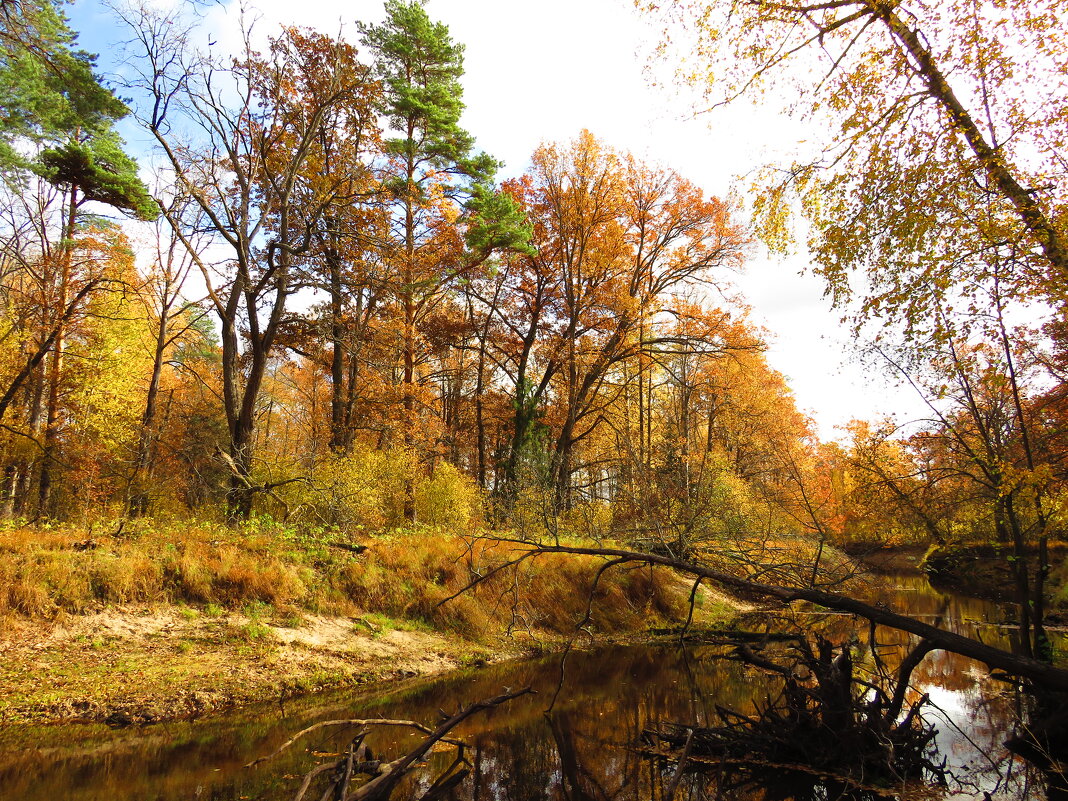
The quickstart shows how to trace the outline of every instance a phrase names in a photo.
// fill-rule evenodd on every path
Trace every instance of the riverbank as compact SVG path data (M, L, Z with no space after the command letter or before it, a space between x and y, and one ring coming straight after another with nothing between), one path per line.
M448 603L442 602L511 557L508 544L463 538L428 529L343 541L336 533L314 536L277 529L234 530L208 526L185 526L105 536L77 529L14 529L0 532L0 724L91 722L120 726L199 717L250 703L281 700L319 691L442 673L464 667L559 649L583 616L600 560L544 557L498 575ZM685 618L691 585L665 569L611 570L598 580L594 617L582 637L587 643L626 639ZM704 587L698 597L697 620L708 624L735 614L737 603Z
M113 608L85 615L67 615L57 622L19 621L9 626L0 641L0 723L101 722L118 726L196 717L250 703L277 700L326 689L440 673L467 665L510 657L523 652L518 644L511 649L470 641L378 615L348 617L309 615L283 622L235 612L207 613L191 607Z
M980 544L934 550L927 555L924 564L925 571L933 583L963 593L998 601L1012 601L1015 597L1012 547L1007 545ZM1051 601L1055 604L1065 605L1068 601L1065 585L1068 576L1065 572L1065 558L1068 554L1068 543L1053 543L1048 547L1051 570L1048 592ZM1026 555L1033 565L1037 560L1037 552L1032 548Z
M197 718L252 704L290 700L322 691L396 682L560 650L568 638L554 632L495 634L477 641L428 629L420 624L369 615L352 618L312 615L280 625L235 612L210 617L189 608L118 608L86 615L70 616L58 623L22 622L10 627L0 639L0 724L102 723L118 727ZM648 639L647 629L583 635L578 643L583 647ZM704 603L715 610L696 615L704 626L726 618L727 601L709 592ZM668 622L655 615L649 626Z
M410 678L265 703L189 721L113 730L102 725L52 726L23 725L0 728L0 786L20 801L141 801L145 799L239 798L292 799L303 774L315 765L319 756L338 752L350 741L352 729L333 739L324 730L267 763L250 770L242 766L272 752L296 732L313 723L338 718L402 718L432 724L442 713L511 689L532 686L539 691L475 719L458 736L471 744L469 759L480 767L459 797L535 798L566 781L595 777L606 792L620 798L635 798L636 779L663 776L629 750L652 721L694 721L694 715L715 705L745 712L778 690L771 674L722 657L727 648L715 645L678 649L676 636L662 645L588 649L570 654L563 672L557 655L456 671L433 679ZM952 718L945 755L983 766L979 753L962 755L953 726L960 726L987 753L1006 739L1015 706L1004 686L968 661L943 651L930 654L914 675L918 688L934 687ZM954 630L972 631L972 621L988 617L971 598L949 604L918 577L914 581L872 582L888 605L928 619L941 610ZM842 641L855 631L864 641L868 629L845 616L800 610L797 618L810 632L821 631ZM880 636L882 658L890 670L895 666L904 639ZM399 755L410 740L382 733L375 754ZM751 618L735 624L747 630L760 630L761 620ZM989 641L1000 642L1005 633L993 628L983 633ZM449 754L439 754L429 767L431 771L447 763ZM640 795L663 796L661 785ZM760 652L772 658L774 648Z
M890 546L874 543L854 542L842 546L843 552L869 572L876 575L905 573L910 574L919 574L923 572L923 562L927 547L923 546L906 545Z
M972 597L1009 604L1015 600L1015 580L1012 571L1011 547L991 544L981 544L938 549L910 545L889 547L854 542L842 549L872 574L915 573L925 575L934 587ZM1062 626L1068 624L1068 544L1058 542L1048 546L1051 568L1047 591L1047 623ZM1038 558L1034 550L1027 556L1033 560Z

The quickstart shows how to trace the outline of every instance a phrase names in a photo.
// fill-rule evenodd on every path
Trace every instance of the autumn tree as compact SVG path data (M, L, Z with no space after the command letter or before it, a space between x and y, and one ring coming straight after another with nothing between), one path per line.
M716 541L722 548L758 525L753 513L760 502L757 486L741 475L711 431L718 414L729 402L741 403L751 392L746 382L727 378L733 365L758 360L764 344L741 314L676 297L669 307L669 318L645 324L644 335L659 344L622 363L616 371L622 390L620 400L605 414L613 434L601 457L613 450L619 454L618 487L613 499L613 517L638 542L644 541L680 556L691 552L696 544ZM739 373L748 376L756 371L747 369Z
M162 436L159 401L167 369L182 369L182 363L173 359L176 349L187 340L207 313L199 303L187 299L184 294L188 278L194 267L193 261L177 233L162 219L155 224L154 258L138 288L138 295L146 311L146 349L151 355L151 367L148 375L144 406L140 419L140 430L129 470L126 503L126 513L132 516L144 515L149 510L151 502L150 484L159 456L158 446ZM177 218L182 214L172 207L168 212Z
M383 110L393 134L384 141L388 162L386 183L393 205L391 238L387 259L392 275L389 286L399 309L404 446L415 446L421 408L419 366L424 357L420 328L447 295L497 249L523 248L528 234L509 197L495 193L490 184L498 165L490 156L475 149L473 137L458 125L462 110L463 47L453 41L445 25L431 21L421 3L392 0L386 4L386 22L362 27L363 41L376 57L376 72L384 86ZM407 512L411 520L415 508L410 502Z
M791 91L793 111L824 126L829 135L821 154L793 166L762 195L760 208L767 233L781 235L791 191L799 193L813 222L811 248L836 297L844 299L851 269L864 270L871 285L865 296L866 314L906 314L911 326L933 318L931 298L977 277L989 276L990 256L1015 255L1011 278L1022 296L1036 293L1058 305L1062 300L1066 263L1064 218L1067 195L1061 158L1068 133L1063 114L1063 93L1068 65L1058 2L966 3L888 3L848 0L826 4L796 2L757 4L724 2L679 4L662 13L681 23L697 59L690 76L716 101L728 101L750 91Z
M368 75L349 44L287 29L271 41L265 56L254 51L248 28L244 30L244 53L223 64L191 51L182 20L172 14L159 14L143 8L127 20L143 51L139 58L140 82L134 87L144 93L141 115L177 178L178 191L193 202L169 207L168 217L208 284L208 295L221 324L223 396L229 431L225 458L231 470L229 516L233 519L249 516L255 495L270 488L258 485L253 475L254 437L259 395L291 295L302 286L296 264L312 246L316 225L350 184L346 176L332 175L321 181L321 145L324 125L337 105L360 104L367 95ZM229 254L212 264L207 251L192 247L192 235L207 230Z
M4 504L6 513L32 517L70 514L72 502L89 509L100 498L86 499L91 492L109 493L114 487L113 480L128 457L135 420L126 412L138 403L141 362L137 345L143 319L135 296L138 283L130 245L118 226L99 221L79 228L76 241L69 243L68 302L64 308L57 305L62 290L45 251L32 247L11 259L16 268L6 274L1 285L5 299L2 311L5 379L8 389L1 402L4 409ZM62 330L63 369L53 369L58 330ZM93 482L78 481L90 473L96 477Z
M53 312L33 347L29 347L25 364L13 377L0 402L0 416L6 410L19 388L44 368L42 452L37 488L39 514L50 512L54 454L61 422L60 395L68 325L92 292L101 287L101 276L80 283L74 273L78 237L88 224L85 214L99 203L143 219L154 219L159 212L137 175L137 165L125 152L114 126L129 110L95 75L93 55L73 48L75 37L58 8L48 1L23 3L17 16L8 9L0 17L0 111L0 163L7 171L6 179L23 182L27 194L34 191L28 173L35 173L59 193L49 192L38 184L37 203L21 204L36 220L30 223L37 241L21 245L30 248L15 258L36 254L43 282L49 285L48 309Z
M854 420L849 427L850 439L845 460L850 482L848 502L851 513L842 533L845 540L878 543L901 537L942 545L952 540L961 493L954 491L954 476L938 456L935 449L927 446L930 432L919 432L911 437L892 421L875 424Z
M1028 537L1039 552L1032 584L1043 586L1046 573L1046 475L1033 444L1040 427L1029 409L1033 389L1024 383L1019 344L1026 334L1009 320L1054 310L1048 331L1055 337L1062 328L1068 260L1068 192L1062 160L1068 133L1063 103L1068 61L1062 13L1057 2L880 2L847 0L825 4L799 2L752 4L728 2L675 5L666 14L681 23L701 66L689 76L721 102L755 90L790 87L794 110L822 129L823 149L785 170L770 170L756 209L766 237L775 245L788 239L788 213L797 198L811 223L809 246L834 302L853 311L857 330L867 330L908 381L925 381L930 368L942 375L923 391L935 410L934 432L970 430L986 443L973 448L972 466L987 484L1023 472L1011 485L1028 496ZM966 364L981 351L987 364L1000 363L997 382L1005 385L1003 424L993 425L978 395L989 381ZM1011 530L1011 514L996 500L991 511ZM1019 586L1020 604L1042 604L1034 596Z
M321 214L311 219L311 245L301 261L305 284L327 299L308 318L312 328L299 337L301 350L328 364L330 383L330 449L338 454L349 451L361 422L358 408L360 372L366 359L371 327L386 281L385 251L388 238L388 213L376 162L382 154L377 106L380 101L380 86L357 58L354 47L345 51L345 69L351 71L352 91L331 106L318 118L313 163L296 190L313 207L324 192L331 198ZM337 44L321 33L292 32L289 45L294 51L293 61L300 65L298 92L277 98L281 103L306 104L329 92L333 74L313 66L317 58L328 58Z
M536 255L528 257L531 275L557 276L558 316L553 349L541 361L541 375L530 381L522 374L516 392L535 392L535 397L518 404L514 440L521 443L531 402L545 392L555 374L560 418L555 435L553 477L559 506L568 507L574 448L597 426L605 397L601 392L609 369L623 359L670 344L670 339L643 332L642 325L662 310L662 302L686 284L706 279L710 271L739 263L745 248L745 236L731 223L727 206L717 199L705 199L695 187L674 172L613 153L586 131L568 146L544 145L536 152L524 207L535 226Z

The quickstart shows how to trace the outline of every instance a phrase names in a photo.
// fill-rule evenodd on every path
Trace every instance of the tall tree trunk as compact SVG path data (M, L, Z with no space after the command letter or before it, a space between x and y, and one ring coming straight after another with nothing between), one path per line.
M402 383L403 391L403 441L406 449L414 455L416 421L415 416L415 323L414 302L409 289L404 298L404 342ZM414 479L409 470L405 479L403 506L404 519L411 524L416 520L414 489ZM416 469L413 464L410 469Z
M227 496L227 518L232 524L247 519L252 515L254 497L255 493L251 485L251 448L246 444L239 442L231 442L230 453L232 461L232 469Z
M163 301L154 349L153 362L131 478L129 484L127 507L127 514L132 517L142 517L149 509L150 499L144 482L150 477L156 436L156 418L160 383L169 333L169 305L167 301L169 282L164 285Z
M1031 490L1031 499L1034 510L1037 533L1037 564L1030 602L1033 616L1033 656L1052 661L1052 649L1044 627L1045 605L1045 588L1049 573L1047 518L1043 502L1041 487ZM1000 279L995 273L995 307L1002 348L1005 357L1009 380L1021 443L1023 447L1027 469L1033 473L1036 465L1029 426L1021 395L1013 350L1004 318ZM1020 526L1017 516L1013 514L1016 527ZM1021 532L1019 539L1024 540Z
M651 443L647 443L646 436L646 418L647 414L644 384L644 363L641 351L639 351L637 362L638 429L639 436L638 451L638 463L640 467L639 474L644 480L648 467L648 452L651 447ZM644 317L639 323L639 342L644 334Z
M415 397L416 300L414 296L415 266L415 215L413 206L417 190L415 179L416 167L413 156L409 154L407 162L405 212L405 259L403 275L403 305L404 313L402 386L403 390L403 441L410 454L414 453L416 420ZM403 506L403 517L409 523L414 523L416 519L414 488L414 479L410 472L417 466L412 465L405 479ZM415 133L414 119L408 118L408 141L413 141Z
M996 500L995 525L1005 532L1002 536L1011 541L1013 548L1013 557L1011 561L1011 570L1015 584L1021 646L1024 656L1034 657L1031 600L1027 565L1028 561L1021 531L1012 508L1011 497Z
M39 363L34 370L33 380L27 387L27 403L28 407L27 426L31 436L39 438L42 432L42 419L45 378L43 369ZM17 516L27 516L30 511L30 493L32 488L33 462L25 457L20 460L20 467L14 487L13 514Z
M343 295L340 257L333 247L327 249L326 258L328 272L330 299L331 381L331 426L330 449L335 453L343 453L347 451L350 443L346 397L345 344L344 340L345 330L343 319ZM327 227L334 228L332 223Z
M242 376L235 313L222 315L224 405L226 409L230 440L228 450L231 474L227 496L227 518L232 523L248 518L252 511L254 498L258 491L252 481L256 410L279 325L283 319L289 288L288 284L290 256L286 250L279 249L270 256L275 275L271 312L261 329L256 316L262 296L253 292L246 272L239 280L230 303L235 307L244 299L250 327L247 338L249 351L247 372ZM284 219L280 224L280 240L285 236L286 224ZM281 263L272 263L277 258Z
M571 481L574 468L573 460L574 438L574 431L577 422L574 418L573 414L569 414L557 439L555 459L555 507L557 512L571 510L573 503Z
M55 330L48 381L43 449L38 488L38 516L48 516L52 502L52 477L56 447L58 438L60 389L62 375L67 316L62 313L67 309L73 253L73 243L78 205L76 187L71 187L68 210L63 230L63 240L60 247L60 276L56 308L62 316Z
M501 494L509 505L514 503L519 489L520 475L520 465L524 457L530 455L528 451L532 443L533 428L537 419L539 405L544 394L557 369L557 363L552 360L545 366L540 383L535 387L528 377L531 356L540 326L540 315L535 314L532 318L523 339L517 365L512 433L501 481Z
M2 512L4 519L11 519L14 515L14 511L15 491L17 486L21 466L21 460L9 463L4 469L4 473L2 485L2 493L3 501Z
M485 363L485 338L480 339L474 403L475 407L476 439L476 477L479 487L485 490L487 478L486 461L486 435L483 402Z

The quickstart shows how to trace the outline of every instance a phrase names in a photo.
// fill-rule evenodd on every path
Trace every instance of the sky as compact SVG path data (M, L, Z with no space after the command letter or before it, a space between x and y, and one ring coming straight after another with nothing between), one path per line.
M752 172L764 164L784 160L806 133L773 102L759 107L739 104L695 116L693 98L650 76L647 57L657 34L627 0L430 0L426 7L431 18L447 24L455 41L465 44L464 125L476 138L479 147L505 163L501 179L523 173L535 148L544 141L569 141L585 128L612 147L672 168L713 195L745 198L751 190ZM822 440L841 438L840 427L853 418L877 419L896 411L903 420L921 415L921 407L911 391L893 386L884 374L864 372L855 360L852 339L823 295L822 281L808 272L804 250L785 258L769 258L759 245L742 272L730 278L751 308L750 320L767 330L769 364L786 376L801 409L814 417ZM287 23L312 27L358 40L355 21L378 22L383 16L382 0L250 0L246 6L259 17L255 30L264 35ZM101 55L101 70L112 68L118 27L98 0L76 0L69 14L82 46ZM237 42L235 0L224 6L205 7L202 36L220 49Z

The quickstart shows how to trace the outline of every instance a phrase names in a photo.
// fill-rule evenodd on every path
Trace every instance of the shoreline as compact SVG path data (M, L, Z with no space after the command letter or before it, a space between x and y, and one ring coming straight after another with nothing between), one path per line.
M403 681L432 678L463 669L560 652L570 636L547 631L494 634L479 642L413 622L369 614L354 616L305 615L286 621L266 620L233 611L214 615L184 606L113 607L84 615L66 615L58 621L17 621L0 633L0 733L24 727L57 727L86 724L122 728L195 720L264 703L283 703L331 691L382 685L384 691ZM657 640L651 630L634 628L595 632L575 648ZM713 612L699 615L702 625L720 624L749 607L735 602L726 613L726 596L706 590Z
M454 670L538 653L538 646L477 643L395 621L393 626L369 616L352 618L309 615L281 626L236 613L192 616L185 608L120 608L67 618L54 624L19 621L0 636L0 729L29 725L104 724L115 728L193 719L263 702L281 702L319 692L442 674Z
M877 575L889 573L911 573L920 574L924 572L922 564L926 551L926 546L886 546L863 543L859 543L842 547L843 551L853 560L871 573Z
M115 728L194 720L259 704L287 702L325 692L379 686L388 692L399 682L440 676L462 669L547 654L562 649L569 633L553 631L483 633L477 642L456 631L441 631L424 623L372 613L328 615L292 610L226 610L210 605L157 604L102 607L87 613L62 613L51 621L8 618L0 636L0 731L42 726L103 725ZM851 557L874 575L897 572L922 573L923 549L914 548L853 549ZM582 647L658 639L652 617L646 623L597 631ZM719 624L748 610L748 605L708 590L703 624Z
M194 526L141 530L121 539L100 536L91 550L79 549L84 530L17 528L0 534L0 650L0 727L41 724L96 723L124 726L196 718L261 701L277 701L325 690L439 675L455 669L541 653L561 647L582 615L600 564L595 559L548 558L525 564L508 577L492 575L469 593L460 594L473 577L504 559L494 541L427 529L396 533L350 550L274 527L251 531ZM596 638L624 638L684 616L692 592L689 582L667 570L613 571L597 583ZM738 602L705 587L697 597L701 621L730 617Z

